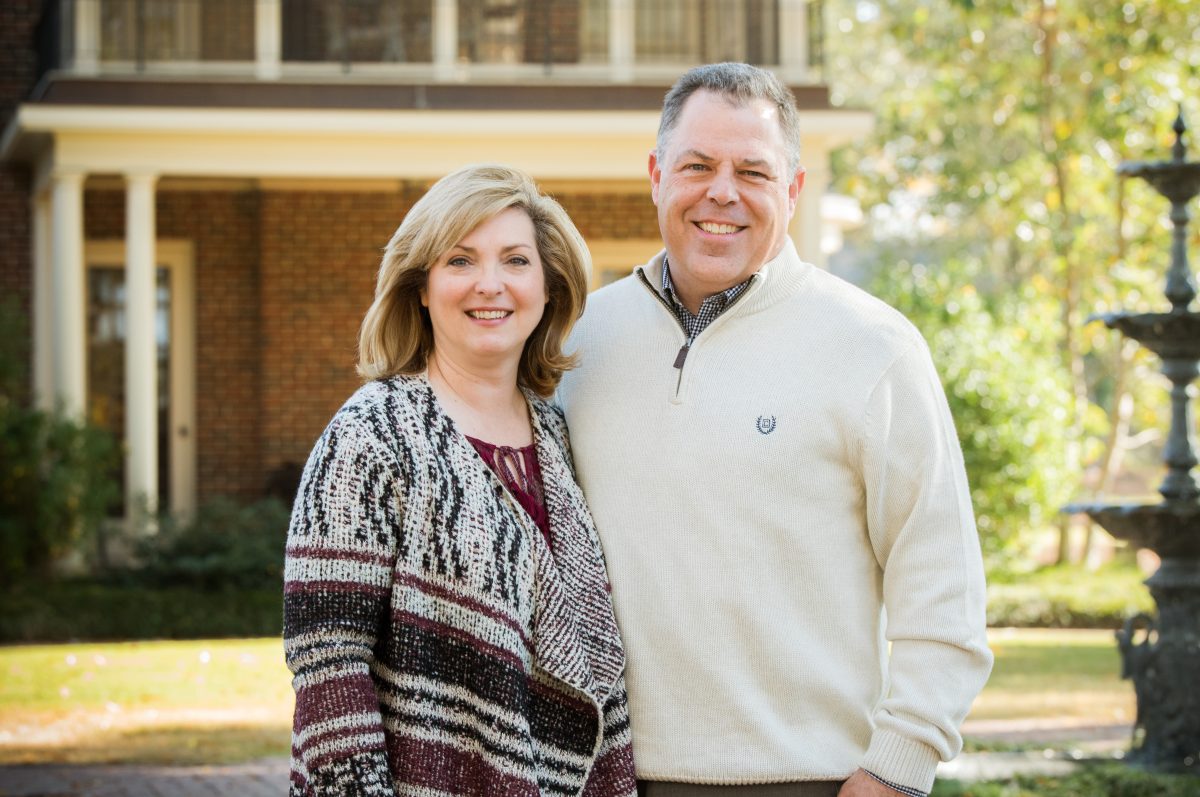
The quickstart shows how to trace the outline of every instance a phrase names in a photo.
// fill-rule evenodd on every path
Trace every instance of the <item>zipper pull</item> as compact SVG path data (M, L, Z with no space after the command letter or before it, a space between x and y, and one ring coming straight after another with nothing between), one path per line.
M674 362L673 367L681 370L688 355L690 343L689 342L685 342L678 352Z

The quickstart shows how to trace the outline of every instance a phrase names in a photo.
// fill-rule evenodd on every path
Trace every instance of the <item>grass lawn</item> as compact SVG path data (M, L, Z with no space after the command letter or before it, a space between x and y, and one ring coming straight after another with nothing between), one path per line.
M70 644L0 647L0 763L69 762L219 763L287 754L293 697L279 638L261 639ZM971 711L970 720L999 720L1020 718L1063 719L1086 724L1128 722L1135 712L1132 686L1118 679L1119 660L1110 631L1000 630L989 636L997 659L991 680Z
M1100 630L994 629L989 632L989 642L995 655L995 665L987 686L975 702L969 720L1000 720L1032 717L1076 721L1080 724L1107 724L1132 722L1136 712L1132 682L1120 680L1120 659L1112 632Z
M0 647L0 763L73 762L213 763L238 761L288 753L293 696L279 638L258 639L68 644Z

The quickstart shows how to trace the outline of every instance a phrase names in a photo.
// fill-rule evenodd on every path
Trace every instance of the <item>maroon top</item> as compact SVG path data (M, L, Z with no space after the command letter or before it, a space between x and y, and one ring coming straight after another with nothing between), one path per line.
M542 479L534 445L517 448L495 445L472 437L466 436L479 454L538 526L546 540L550 545L549 517L544 505Z

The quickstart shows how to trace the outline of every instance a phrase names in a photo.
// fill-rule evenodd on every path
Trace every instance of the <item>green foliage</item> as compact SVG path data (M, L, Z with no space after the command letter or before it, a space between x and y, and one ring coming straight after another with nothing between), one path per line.
M942 378L961 443L984 552L990 570L1000 569L1020 550L1020 538L1026 530L1045 526L1066 497L1062 429L1068 413L1065 378L1051 354L1053 344L1041 314L1028 313L1020 324L1013 317L1013 307L994 300L990 307L975 286L976 278L951 259L938 271L903 261L878 279L872 289L915 323L926 338Z
M157 533L144 537L139 545L139 557L142 567L132 575L140 582L155 585L185 585L206 588L282 589L282 574L289 510L277 499L269 498L244 506L229 499L217 499L202 505L191 519L181 522L168 517L164 518Z
M91 581L61 581L46 585L24 584L0 594L0 643L93 640L180 639L256 636L278 636L282 627L282 588L277 585L255 589L210 589L191 586L153 587Z
M1142 583L1144 576L1133 567L1110 566L1094 571L1068 565L1041 569L1024 575L1010 575L1006 580L994 577L988 583L988 624L992 627L1103 628L1120 628L1127 618L1140 612L1153 613L1156 608L1148 589Z
M1161 289L1170 238L1163 224L1169 205L1141 181L1119 179L1115 168L1124 160L1167 158L1177 103L1184 103L1194 131L1200 128L1200 45L1200 3L1165 0L1101 5L1073 0L1008 0L990 3L940 0L832 0L826 4L828 74L832 103L871 109L877 123L872 137L834 153L835 188L857 197L871 212L871 223L851 239L863 259L891 267L886 252L902 245L931 271L952 270L958 287L973 285L993 313L998 342L1032 325L1042 339L1037 361L1060 369L1067 413L1044 440L1062 457L1054 477L1072 501L1106 489L1121 458L1112 454L1144 431L1165 429L1168 403L1152 359L1086 317L1115 309L1142 311L1167 307ZM1123 418L1119 409L1124 395L1133 396L1133 411ZM975 432L974 425L959 418L965 437Z
M108 431L56 414L30 408L19 398L27 388L27 371L19 309L11 297L0 306L0 502L0 582L10 584L23 577L43 575L54 560L83 543L93 535L119 497L119 488L110 478L119 453L116 442Z
M935 784L931 797L1195 797L1200 790L1196 774L1164 774L1148 773L1116 762L1082 766L1078 772L1062 776L1021 775L1011 779L968 784L956 781L942 781Z

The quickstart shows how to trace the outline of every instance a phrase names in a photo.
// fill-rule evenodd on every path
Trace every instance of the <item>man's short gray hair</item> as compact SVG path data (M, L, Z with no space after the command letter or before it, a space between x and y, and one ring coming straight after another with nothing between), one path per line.
M656 154L658 161L663 161L669 138L676 126L686 100L698 90L707 90L724 96L738 107L757 100L766 100L778 109L778 118L786 149L785 153L789 170L793 174L799 169L800 147L799 121L793 93L771 72L746 63L726 62L699 66L689 70L680 77L665 97L656 142Z

